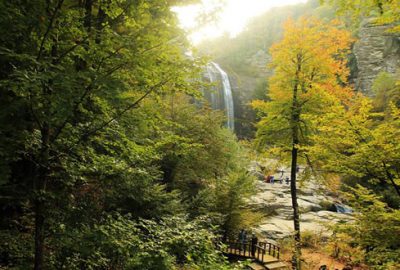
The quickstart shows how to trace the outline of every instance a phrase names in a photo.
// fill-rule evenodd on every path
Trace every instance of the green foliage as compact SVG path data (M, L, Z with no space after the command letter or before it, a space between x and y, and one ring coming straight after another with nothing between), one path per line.
M206 186L210 179L218 179L239 168L244 163L243 150L238 144L234 135L227 129L221 127L224 122L221 113L212 111L208 108L203 108L199 109L196 105L189 103L187 97L177 94L173 94L166 97L164 104L160 104L165 122L158 126L161 140L156 144L157 150L162 154L161 163L161 167L165 168L163 179L169 189L180 189L186 196L191 197L195 196L200 189Z
M171 269L188 266L194 269L228 269L227 265L212 242L213 235L200 227L199 222L173 217L188 212L190 199L209 187L212 181L218 182L237 170L241 159L240 150L233 133L222 127L222 116L190 103L199 95L202 60L185 56L188 44L170 5L186 3L190 1L74 0L34 1L0 1L0 195L1 233L6 242L1 244L0 267L32 268L33 262L36 269Z
M354 243L352 236L346 233L346 229L340 228L344 225L340 225L332 229L334 232L330 237L328 243L326 243L326 250L333 258L355 265L362 264L364 261L365 252L359 247Z
M0 237L2 240L0 244L0 266L7 265L11 269L25 269L30 268L33 260L33 256L32 252L33 248L32 234L20 232L17 227L12 229L2 229L0 232Z
M247 208L246 201L250 196L254 194L254 187L255 181L254 177L246 172L240 171L233 171L222 178L210 180L205 183L207 187L199 192L196 196L192 198L189 204L190 213L195 216L200 216L206 214L214 219L214 223L219 225L220 232L224 238L233 237L237 236L237 231L242 228L247 228L257 224L260 220L260 215Z
M262 100L268 100L268 81L264 79L258 82L255 89L254 88L253 98L251 99Z
M400 210L389 208L386 204L381 201L382 199L369 190L358 185L357 188L350 190L353 192L347 194L348 198L350 202L357 212L355 216L355 222L343 225L338 225L337 229L343 243L344 247L337 247L340 249L349 249L346 245L350 245L353 249L363 250L362 254L359 250L358 254L363 256L364 261L374 269L397 269L400 265L400 244L395 236L400 233ZM350 255L354 256L356 253Z
M126 217L117 215L107 217L98 224L83 227L69 232L68 225L60 234L57 242L58 250L53 256L53 266L57 269L63 268L72 269L102 269L106 268L119 269L178 269L180 265L185 265L191 269L227 269L228 265L221 253L215 250L216 239L206 219L200 219L193 221L188 221L182 217L168 217L157 222L149 220L140 220L135 222Z
M309 154L315 158L312 159L322 161L324 170L338 173L344 176L350 176L361 180L360 184L369 186L375 189L377 193L386 194L390 197L390 193L395 196L399 196L398 186L399 182L397 171L399 167L399 132L400 128L399 123L399 109L392 105L385 121L376 121L382 119L382 114L373 112L372 101L367 98L357 98L349 110L338 107L336 111L315 119L318 127L318 135L313 138L315 145L309 149ZM393 203L389 206L399 208L399 197L396 200L390 199Z
M356 0L352 1L334 0L323 0L320 2L327 2L335 6L339 14L348 14L353 17L353 19L357 24L361 19L370 17L373 18L374 23L379 24L393 24L392 30L391 28L390 31L395 32L400 32L400 26L397 25L400 19L400 4L398 0Z
M245 204L245 199L251 195L254 189L254 178L242 171L247 167L248 157L245 147L237 142L235 137L227 128L221 128L224 120L219 112L211 111L207 108L199 108L188 102L187 97L176 94L165 97L165 103L159 104L165 121L158 126L161 136L156 145L158 151L162 154L160 162L163 173L163 180L168 190L179 190L187 204L190 216L211 215L215 223L221 226L220 230L223 235L231 235L242 226L247 226L244 216L246 212L243 208Z
M381 112L385 111L390 110L390 104L393 103L396 107L400 107L400 83L399 85L400 79L399 74L396 76L390 74L386 72L380 72L374 81L372 88L375 94L374 102L374 106L377 111Z
M306 231L302 232L302 246L306 248L317 249L317 250L321 248L323 243L323 240L321 235L316 233L315 231Z
M229 175L224 179L215 184L216 211L221 213L225 216L221 227L224 232L224 236L233 238L238 234L236 233L241 228L247 228L254 224L251 223L251 212L243 211L246 205L244 200L254 193L254 179L250 174L243 172L236 172Z
M385 73L381 73L373 85L377 95L373 99L360 96L355 97L348 108L339 107L333 112L314 120L319 132L313 138L314 144L307 153L320 163L324 171L340 174L348 187L344 187L348 200L356 211L354 222L346 224L338 224L328 246L335 257L340 258L356 263L365 263L373 269L397 269L399 265L399 244L398 239L392 236L399 234L399 207L400 197L398 168L400 167L399 158L398 138L400 138L399 109L395 104L397 96L396 79Z

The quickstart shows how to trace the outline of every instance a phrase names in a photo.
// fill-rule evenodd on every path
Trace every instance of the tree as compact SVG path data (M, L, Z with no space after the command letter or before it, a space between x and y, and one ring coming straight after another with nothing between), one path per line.
M242 191L248 191L252 179L237 176L240 148L234 135L223 127L222 115L196 105L193 99L199 95L202 60L185 56L185 51L188 47L184 34L177 26L177 20L171 9L171 4L183 4L194 1L134 0L66 0L36 1L1 1L0 6L0 67L0 239L0 267L17 267L23 269L88 269L167 269L186 267L200 269L226 269L231 268L216 247L216 225L224 224L224 219L215 222L214 216L224 217L238 214L237 209L228 209L215 198L209 202L205 190L217 186L222 187L228 177L232 184L227 189L235 191L236 198L243 199ZM206 212L196 212L194 198L207 202Z
M27 211L33 211L34 218L35 252L34 269L44 269L49 255L46 241L60 222L73 212L79 198L87 198L88 193L98 197L110 195L106 184L121 189L134 186L133 182L153 182L155 173L150 165L154 158L143 154L144 146L140 142L130 140L129 130L133 124L124 122L131 111L137 109L145 99L152 95L161 95L171 90L189 92L194 88L192 82L197 73L192 61L184 56L183 50L187 44L182 31L178 29L176 17L170 9L172 4L186 1L78 0L66 0L46 1L35 0L31 1L1 1L0 6L1 11L0 70L1 85L0 100L1 105L0 126L1 135L0 146L2 158L1 193L17 201L20 208L27 201ZM92 200L90 205L96 205L97 200Z
M163 153L161 161L161 167L164 173L163 180L169 190L178 189L186 196L190 198L196 195L198 191L208 185L208 181L213 181L221 178L233 171L237 170L242 157L241 150L235 136L227 129L222 128L224 120L223 115L219 112L206 107L200 107L190 102L191 97L178 93L173 93L164 97L164 102L158 105L162 108L160 112L164 120L158 126L160 135L159 136L160 140L157 144L157 148L160 153Z
M400 196L399 175L398 171L400 166L399 161L399 137L400 126L399 117L399 109L392 104L389 108L385 120L382 120L383 114L379 112L374 112L373 101L365 97L356 98L349 109L337 108L335 112L315 119L315 123L318 127L318 136L313 137L315 144L309 150L309 153L317 160L325 161L321 165L323 170L364 180L364 186L368 182L376 186L378 191L382 186L384 191L390 185L394 193Z
M155 139L157 152L162 153L160 159L160 167L163 172L162 178L168 190L179 191L182 199L187 205L188 213L191 217L208 216L213 220L213 224L217 225L224 239L234 236L239 228L248 227L251 222L245 223L255 215L246 209L246 199L252 195L254 190L254 178L242 169L247 168L249 159L246 147L239 143L233 133L224 126L225 119L220 111L211 110L207 107L200 107L194 103L190 102L191 98L181 93L172 93L165 96L163 102L154 107L160 107L160 116L164 119L156 125L159 135Z
M337 239L333 244L336 251L336 256L340 257L341 253L345 253L352 261L352 263L365 263L373 269L391 270L398 269L400 265L399 255L400 253L400 244L397 238L392 236L400 234L400 210L391 208L383 202L381 197L378 196L370 189L358 185L345 195L348 200L357 212L354 216L356 221L345 224L336 224L334 227Z
M316 129L309 120L311 115L319 115L329 112L336 104L347 103L351 95L349 88L345 87L348 74L348 70L346 66L346 59L351 41L350 35L347 31L339 29L337 21L327 25L314 18L302 18L298 22L288 21L284 27L285 31L282 41L274 45L271 49L272 61L271 65L274 69L274 74L269 81L269 94L270 102L256 101L252 104L260 111L263 116L257 126L256 142L263 151L272 151L277 148L281 153L291 152L291 191L293 211L295 247L293 262L293 269L301 269L300 260L301 253L300 246L300 235L299 208L297 202L296 170L298 165L299 150L311 143L310 137Z
M360 19L368 17L373 17L376 24L394 24L390 31L395 32L400 32L400 25L394 25L400 21L400 4L399 0L360 0L352 1L330 0L321 0L322 3L327 2L337 7L339 14L350 13L353 17L356 22Z
M400 114L398 100L398 87L396 83L396 79L386 73L381 73L374 82L373 88L376 92L376 96L372 98L358 94L347 107L337 106L335 110L330 113L314 117L312 121L316 127L317 133L312 137L313 145L307 148L307 154L319 163L318 167L326 174L339 175L342 179L342 190L349 203L354 207L356 221L350 224L341 224L337 225L339 239L344 249L357 254L358 260L376 269L397 269L399 264L399 242L391 236L398 234L400 199L400 177L399 173L400 163L400 140Z
M373 90L375 94L374 100L374 106L377 111L382 112L386 110L390 110L390 103L393 103L395 106L400 107L400 73L393 75L386 72L380 72L377 77L376 77L372 86L372 90Z

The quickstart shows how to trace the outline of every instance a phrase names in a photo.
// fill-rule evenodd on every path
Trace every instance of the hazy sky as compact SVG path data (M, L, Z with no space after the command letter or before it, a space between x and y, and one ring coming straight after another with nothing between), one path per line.
M210 25L202 29L195 32L191 35L191 39L196 43L205 38L215 37L227 32L232 36L234 36L241 31L249 19L262 13L273 7L294 4L302 2L306 2L306 0L225 0L225 5L219 15L219 22L214 25ZM204 5L197 5L186 7L176 9L183 28L189 29L194 26L196 17L202 9L211 10L218 0L202 0Z

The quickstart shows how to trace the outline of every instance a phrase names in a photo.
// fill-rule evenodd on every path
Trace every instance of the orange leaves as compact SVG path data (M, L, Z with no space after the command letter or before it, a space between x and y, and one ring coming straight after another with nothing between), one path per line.
M348 31L340 29L341 25L339 21L332 21L328 25L315 18L308 18L304 17L295 22L290 19L285 23L284 28L285 32L282 41L272 46L270 51L273 59L271 65L275 70L275 75L270 79L271 91L271 98L281 98L288 95L280 92L292 91L295 84L300 85L303 93L307 92L317 85L325 89L327 93L334 95L343 102L351 96L350 89L340 86L347 83L347 78L349 74L346 58L350 50L350 46L353 41Z
M349 73L347 66L347 58L352 40L349 32L341 29L338 20L328 24L314 18L302 18L297 21L289 20L285 23L283 40L272 46L270 50L272 58L271 66L274 70L274 74L269 78L269 95L270 101L256 101L252 103L262 117L261 121L258 123L257 142L285 148L295 143L302 152L302 147L311 143L311 136L316 129L316 121L324 115L328 115L351 104L353 93L350 87L346 86Z

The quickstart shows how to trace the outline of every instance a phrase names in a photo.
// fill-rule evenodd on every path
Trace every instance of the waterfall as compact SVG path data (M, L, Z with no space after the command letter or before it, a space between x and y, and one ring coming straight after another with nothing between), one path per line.
M215 110L218 109L218 103L216 93L216 87L211 87L213 88L210 93L210 95L211 101L210 99L211 108ZM208 65L207 67L207 73L208 77L212 83L217 81L217 79L215 75L214 77L214 73Z
M336 212L341 213L353 213L353 210L349 207L345 205L337 203L334 204L334 205L336 209Z
M227 73L220 67L217 63L211 62L211 64L207 66L207 77L209 78L210 82L214 83L219 81L222 83L222 87L217 87L212 90L209 96L210 101L212 109L220 109L224 110L227 118L227 127L232 130L234 130L234 112L233 99L231 87ZM222 90L222 96L221 94ZM221 95L223 99L221 97L220 99Z

